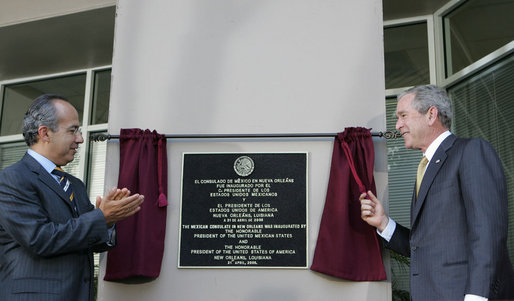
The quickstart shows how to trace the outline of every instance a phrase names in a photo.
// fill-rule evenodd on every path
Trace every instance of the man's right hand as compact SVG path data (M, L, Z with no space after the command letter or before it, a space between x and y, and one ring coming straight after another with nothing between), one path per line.
M97 207L103 212L108 228L112 227L112 225L118 221L122 220L136 213L141 209L140 206L144 200L144 196L139 194L130 195L130 191L125 188L121 189L113 188L103 197L97 196L97 201L96 199Z
M365 221L370 225L375 227L381 232L385 229L389 221L389 219L385 212L381 201L377 199L375 195L370 191L367 192L360 195L359 199L361 203L361 218Z

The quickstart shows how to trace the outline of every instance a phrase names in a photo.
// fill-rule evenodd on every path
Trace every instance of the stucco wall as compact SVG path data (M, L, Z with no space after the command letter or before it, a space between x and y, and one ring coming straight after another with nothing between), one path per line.
M256 0L221 0L217 1L165 0L132 1L119 0L116 25L109 122L109 133L118 134L120 128L150 128L168 134L275 133L336 133L349 126L363 126L378 131L385 131L384 75L381 1ZM133 285L100 281L98 300L390 300L390 282L351 282L325 276L306 269L178 269L177 265L182 152L258 152L309 151L308 253L311 260L315 246L327 187L332 148L332 139L222 140L170 140L168 144L169 200L166 240L161 276L156 280L145 284ZM385 140L374 139L376 155L375 174L379 196L386 200L387 172ZM119 156L118 142L110 141L108 149L106 187L116 185ZM105 267L105 256L101 268L101 278Z

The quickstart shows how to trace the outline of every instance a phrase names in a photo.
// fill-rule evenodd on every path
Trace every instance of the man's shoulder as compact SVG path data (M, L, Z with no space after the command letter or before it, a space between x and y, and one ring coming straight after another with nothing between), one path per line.
M469 147L474 148L478 147L493 148L492 144L486 140L482 138L476 137L466 138L468 137L457 137L455 140L455 145L461 147Z
M452 147L456 153L461 153L473 157L482 158L481 162L486 159L498 157L498 153L492 144L483 138L474 137L472 138L457 138L454 143Z

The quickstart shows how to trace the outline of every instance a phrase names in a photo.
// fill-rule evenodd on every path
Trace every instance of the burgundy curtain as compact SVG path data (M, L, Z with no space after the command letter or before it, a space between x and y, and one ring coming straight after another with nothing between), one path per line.
M121 129L120 136L120 163L118 188L126 187L133 193L139 193L145 196L145 200L140 211L131 217L116 223L117 245L108 252L106 273L103 280L129 280L155 278L159 276L164 248L165 231L166 227L167 187L167 163L166 140L164 136L159 134L155 131L136 129Z
M356 281L365 281L386 280L386 275L382 260L380 247L375 228L369 225L361 219L359 196L362 192L369 190L376 194L375 182L373 177L374 151L370 130L363 128L347 128L335 138L330 174L325 205L320 226L317 243L311 268L312 270L340 278Z

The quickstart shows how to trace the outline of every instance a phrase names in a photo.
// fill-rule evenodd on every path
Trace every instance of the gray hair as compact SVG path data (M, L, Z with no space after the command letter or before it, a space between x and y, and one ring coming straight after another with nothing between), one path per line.
M53 94L45 94L36 98L26 112L23 120L22 131L26 143L29 147L38 142L38 130L40 126L45 126L54 132L58 130L58 125L59 121L57 118L56 109L54 105L54 101L59 99L62 100L67 101L67 99L59 95Z
M453 115L452 110L451 102L449 97L445 89L439 87L434 85L425 85L423 86L418 86L407 90L403 92L398 96L398 100L404 96L408 94L414 94L414 99L412 105L419 113L423 114L427 112L432 106L438 108L438 117L442 124L445 128L450 129Z

